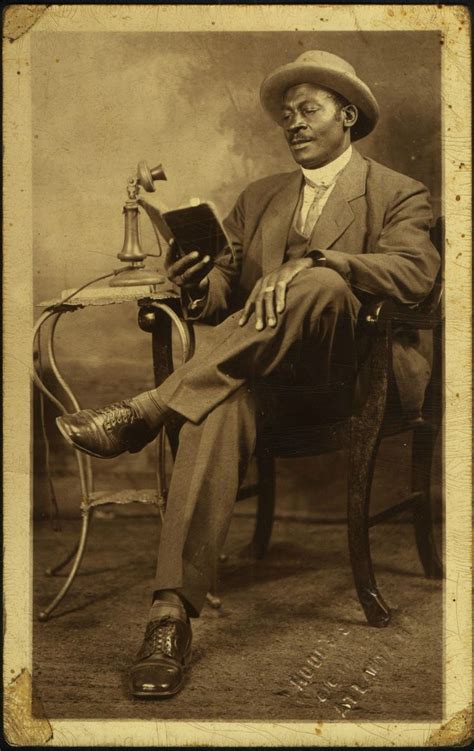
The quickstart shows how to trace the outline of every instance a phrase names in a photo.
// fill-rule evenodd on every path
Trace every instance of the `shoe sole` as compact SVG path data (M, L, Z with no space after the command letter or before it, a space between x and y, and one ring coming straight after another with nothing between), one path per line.
M166 699L176 695L181 691L185 682L184 678L180 685L173 691L166 692L162 692L158 693L153 691L131 691L132 696L136 698L145 699Z
M62 417L56 417L56 424L58 429L65 440L72 448L95 458L106 459L111 458L115 458L124 452L121 452L112 455L104 456L87 449L79 446L75 444L67 432L65 427L62 422Z

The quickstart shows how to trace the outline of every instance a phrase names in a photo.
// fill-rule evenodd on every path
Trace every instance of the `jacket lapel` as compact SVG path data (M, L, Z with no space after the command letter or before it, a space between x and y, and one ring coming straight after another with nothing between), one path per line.
M286 248L290 226L299 197L303 180L302 172L298 170L290 174L283 188L277 192L269 204L261 222L263 251L262 260L262 268L264 275L281 265Z
M348 164L339 177L333 190L316 224L310 239L309 247L313 249L328 249L346 230L354 220L354 213L350 205L351 201L359 196L364 195L366 191L367 163L357 151L353 150L352 156Z

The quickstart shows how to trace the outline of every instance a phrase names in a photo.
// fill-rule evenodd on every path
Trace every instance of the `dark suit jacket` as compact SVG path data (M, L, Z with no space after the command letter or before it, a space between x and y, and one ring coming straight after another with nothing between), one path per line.
M338 179L312 234L308 249L324 251L328 267L338 272L354 290L381 298L390 297L406 304L416 304L423 300L432 289L440 264L439 254L430 242L429 233L432 217L428 192L424 185L359 154L354 149L352 158ZM299 169L290 173L278 174L254 182L243 191L225 223L235 256L228 250L220 257L209 275L210 283L206 304L199 317L216 322L242 307L257 280L283 263L290 226L302 186L303 175ZM412 332L409 336L401 332L394 340L394 370L402 405L407 413L417 413L421 409L425 390L431 373L432 341L429 332Z

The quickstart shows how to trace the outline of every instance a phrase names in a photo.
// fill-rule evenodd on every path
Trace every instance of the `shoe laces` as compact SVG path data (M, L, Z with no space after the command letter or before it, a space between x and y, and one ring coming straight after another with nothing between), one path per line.
M122 401L107 406L101 410L104 420L104 426L108 431L115 428L129 425L134 420L135 415L129 403L130 402Z
M151 622L148 626L147 633L145 639L153 653L159 652L169 657L174 657L176 628L174 620L166 616L160 620Z

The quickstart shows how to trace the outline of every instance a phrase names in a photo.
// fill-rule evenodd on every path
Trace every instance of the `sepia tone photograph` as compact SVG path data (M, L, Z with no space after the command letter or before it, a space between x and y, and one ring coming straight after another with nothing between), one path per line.
M206 26L121 30L70 24L67 31L39 25L28 34L31 246L30 335L30 447L31 592L29 690L32 724L99 721L226 722L225 735L212 734L214 745L278 745L262 727L260 740L245 735L245 723L269 723L286 728L285 744L296 745L290 723L310 724L313 745L327 726L388 723L440 727L447 717L446 639L448 488L446 403L463 386L447 380L446 267L448 214L443 105L443 28L330 27L331 6L313 6L317 27L231 28L210 19ZM168 734L155 745L177 745ZM123 16L126 6L110 6Z

